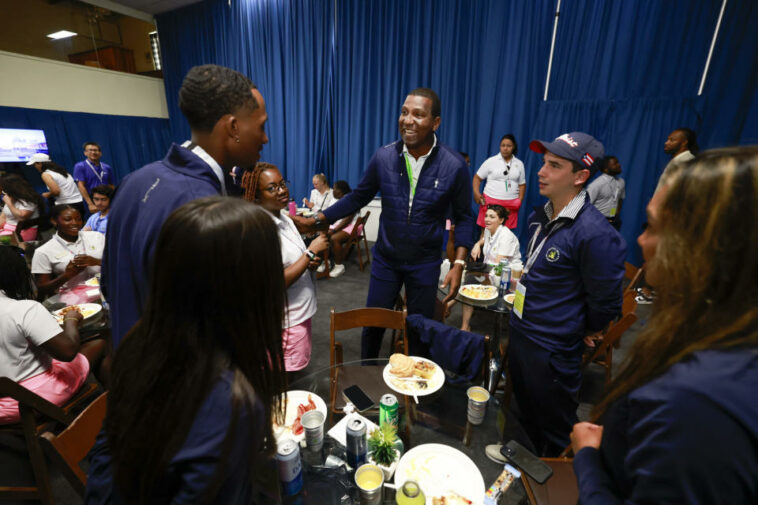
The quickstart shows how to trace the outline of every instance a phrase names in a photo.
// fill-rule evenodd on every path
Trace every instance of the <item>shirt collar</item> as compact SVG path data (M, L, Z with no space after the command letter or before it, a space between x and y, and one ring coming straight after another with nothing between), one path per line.
M691 152L688 150L686 150L681 153L675 156L674 156L673 160L677 160L682 157L688 156L692 156Z
M557 216L553 217L553 209L552 202L548 201L544 207L544 211L547 218L551 222L560 218L568 218L566 219L574 220L584 205L587 193L584 187L561 211Z
M432 135L434 135L434 139L433 144L429 151L425 154L421 156L416 160L419 160L424 159L428 157L437 145L437 140L436 133ZM412 157L413 157L409 152L406 145L403 142L403 151L402 149L403 154L408 154Z

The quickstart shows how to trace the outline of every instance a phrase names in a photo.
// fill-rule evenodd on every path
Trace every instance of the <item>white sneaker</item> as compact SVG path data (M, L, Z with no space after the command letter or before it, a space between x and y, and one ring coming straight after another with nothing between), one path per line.
M505 464L507 461L505 457L501 453L502 444L492 444L486 446L485 451L486 456L491 460L497 463L501 464Z
M316 272L321 273L325 272L326 266L325 262L321 262L323 263L317 267Z
M333 278L339 277L341 275L345 272L345 266L340 264L335 264L333 268L330 271L330 277Z

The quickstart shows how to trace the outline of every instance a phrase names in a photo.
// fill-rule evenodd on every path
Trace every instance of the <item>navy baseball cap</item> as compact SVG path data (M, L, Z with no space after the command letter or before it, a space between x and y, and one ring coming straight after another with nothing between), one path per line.
M574 161L584 166L593 173L597 165L593 167L596 161L600 161L605 155L604 148L601 142L600 142L590 135L582 132L573 132L560 135L555 140L551 142L540 140L533 140L530 144L530 149L535 152L542 154L548 151L560 157Z

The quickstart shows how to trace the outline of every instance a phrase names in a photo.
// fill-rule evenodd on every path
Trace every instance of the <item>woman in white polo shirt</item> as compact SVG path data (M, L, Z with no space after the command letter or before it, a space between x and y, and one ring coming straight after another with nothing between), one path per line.
M521 259L519 239L504 225L508 216L508 211L500 205L488 205L485 216L485 229L480 240L475 243L471 251L471 257L477 261L481 255L484 264L497 265L501 259L516 260ZM470 331L470 322L473 312L473 306L463 305L461 330Z
M60 205L67 204L75 206L82 214L84 211L84 206L81 194L72 176L62 167L51 161L48 155L41 153L37 153L31 157L27 165L34 165L35 169L40 173L43 181L49 190L41 195L45 198L54 198L54 205Z
M329 186L325 174L320 173L315 175L314 176L312 182L314 188L311 192L310 199L304 198L302 203L307 207L315 211L320 211L326 209L335 202L332 190Z
M505 225L510 229L516 228L518 221L518 213L525 194L525 170L523 162L516 157L517 149L517 143L514 135L509 133L502 137L500 143L500 153L487 159L479 168L473 178L473 194L475 202L481 206L476 225L485 228L484 218L488 205L494 204L500 205L509 211L509 215ZM483 180L487 180L483 193L480 193L481 184Z
M40 303L34 300L34 286L26 262L18 248L0 245L0 376L7 377L51 402L59 406L72 397L85 381L91 367L101 382L107 387L110 379L110 358L107 354L106 342L99 338L80 346L78 327L83 317L79 312L73 311L66 313L60 326L56 320ZM0 399L0 425L19 421L18 402L6 396Z
M0 216L0 235L12 235L20 221L24 221L38 217L40 208L44 208L44 201L26 180L15 174L0 177L0 189L3 206ZM38 227L34 226L21 231L20 235L22 241L32 241L36 239Z
M100 267L105 241L105 235L92 231L81 231L83 223L80 211L69 205L60 205L54 207L51 213L51 220L57 229L56 233L51 239L36 250L32 260L32 269L39 292L44 297L52 295L59 289L66 291L84 283L88 279L100 272Z
M297 228L286 210L289 200L289 192L280 172L275 166L268 163L258 163L252 173L251 184L256 189L253 196L255 202L271 213L272 217L278 228L285 282L287 289L287 304L282 339L285 368L292 380L293 373L303 369L309 364L311 353L311 319L317 310L317 306L313 270L317 268L321 261L317 255L326 250L329 242L325 234L320 234L306 247Z

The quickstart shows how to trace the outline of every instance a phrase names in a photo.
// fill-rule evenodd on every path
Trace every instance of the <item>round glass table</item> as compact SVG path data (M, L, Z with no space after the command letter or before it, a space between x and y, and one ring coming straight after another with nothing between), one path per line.
M467 389L474 384L467 382L457 382L448 375L443 386L437 392L424 396L418 396L418 403L411 397L389 390L386 384L376 384L376 388L366 392L375 404L374 408L361 412L362 416L377 424L379 399L383 388L396 395L399 404L400 418L399 434L404 446L404 452L425 444L441 444L458 450L470 458L481 474L486 490L503 470L503 466L490 461L485 455L484 448L487 444L496 443L500 438L497 425L500 414L493 397L486 408L484 423L475 427L467 422ZM326 434L344 415L331 412L330 401L333 393L341 395L342 391L333 391L333 380L337 367L346 366L385 367L389 359L377 359L349 362L333 367L327 367L298 378L289 385L289 391L306 391L317 395L326 403L328 412L324 429L324 445L321 451L314 453L301 443L301 455L304 486L302 492L297 495L283 498L284 504L341 504L359 504L359 495L353 479L354 470L347 466L345 446ZM515 483L507 493L505 503L511 504L524 503L525 493L520 481ZM388 504L395 503L394 490L385 486L382 503Z

